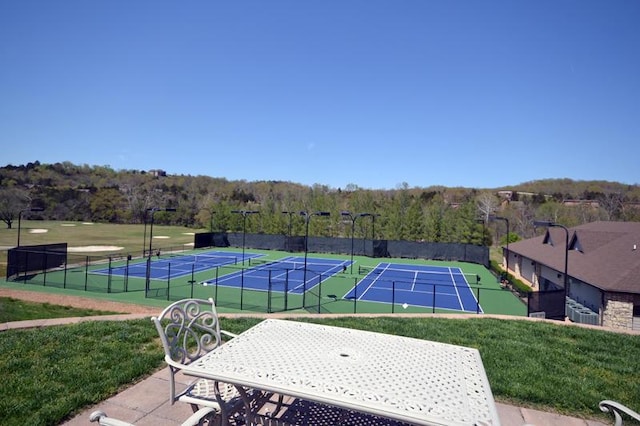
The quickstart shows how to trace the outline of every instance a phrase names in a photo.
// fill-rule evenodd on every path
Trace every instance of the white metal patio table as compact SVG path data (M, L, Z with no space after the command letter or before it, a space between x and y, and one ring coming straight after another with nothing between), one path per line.
M240 387L267 391L419 425L500 425L497 410L480 355L477 349L387 334L287 320L267 319L207 354L184 370L186 374L234 384Z

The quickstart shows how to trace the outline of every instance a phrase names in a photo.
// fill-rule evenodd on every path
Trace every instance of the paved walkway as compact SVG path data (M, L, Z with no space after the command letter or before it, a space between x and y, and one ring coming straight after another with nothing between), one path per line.
M96 410L102 410L111 417L133 423L139 426L164 425L169 426L180 425L191 413L190 407L186 404L177 404L172 406L168 401L168 369L164 368L148 378L130 387L97 405L86 410L70 420L61 425L65 426L96 425L89 422L89 415ZM582 419L505 404L497 403L497 407L502 426L521 426L525 425L546 426L605 426L612 425L613 421L605 423L599 421ZM0 331L19 328L30 328L81 322L95 320L118 320L150 317L145 314L123 314L117 315L23 321L0 324ZM189 378L182 378L183 383L187 383Z

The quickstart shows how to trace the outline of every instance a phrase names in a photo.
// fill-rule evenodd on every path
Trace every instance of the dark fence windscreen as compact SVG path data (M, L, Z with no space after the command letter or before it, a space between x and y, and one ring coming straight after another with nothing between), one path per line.
M563 288L559 290L532 292L528 293L528 315L544 312L544 317L548 319L561 320L565 320L565 293Z
M33 272L43 271L54 268L57 268L67 263L67 243L58 243L56 244L50 244L30 246L21 246L9 250L7 256L7 270L6 279L9 280L21 274L25 274Z
M316 237L309 237L305 247L305 237L265 234L219 233L196 234L194 242L194 248L213 247L238 247L295 252L303 252L307 249L311 253L351 254L352 250L354 255L379 258L388 257L470 262L489 266L489 252L488 247L469 244L376 240L358 238L354 240L350 238Z

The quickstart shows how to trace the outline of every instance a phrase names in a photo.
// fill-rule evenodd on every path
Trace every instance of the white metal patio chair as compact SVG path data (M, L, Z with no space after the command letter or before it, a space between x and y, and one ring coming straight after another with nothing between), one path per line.
M214 425L216 421L216 415L217 411L211 407L203 407L195 412L180 425L183 426L191 426L210 425ZM117 419L109 417L102 411L95 411L91 413L90 418L89 417L90 422L97 422L101 426L135 426L135 424L130 423Z
M208 407L218 411L224 423L233 415L237 416L243 407L243 402L237 390L233 385L204 379L197 379L193 381L183 390L179 390L176 381L176 375L188 364L196 360L222 343L222 336L235 337L236 335L220 329L219 321L216 308L213 299L206 300L200 299L184 299L173 303L166 308L156 317L151 317L161 338L165 354L165 359L170 371L169 384L170 400L173 405L177 401L190 404L195 414L201 407Z
M607 413L609 412L613 414L615 419L615 426L621 426L623 422L622 414L624 414L635 421L640 422L640 414L632 410L624 405L612 400L604 400L599 403L599 407L601 411Z

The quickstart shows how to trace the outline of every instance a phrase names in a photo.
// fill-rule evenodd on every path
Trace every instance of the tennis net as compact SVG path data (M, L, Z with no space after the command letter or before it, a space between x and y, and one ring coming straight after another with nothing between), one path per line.
M260 266L267 269L282 270L305 270L305 262L301 261L285 260L281 260L269 262L250 260L250 265L255 266ZM341 271L345 270L347 266L346 262L334 263L310 262L306 262L306 267L307 271L311 271L319 274L323 274L329 272Z
M238 264L240 258L236 256L221 256L211 255L200 254L196 255L171 255L167 258L178 262L193 264L222 265Z

